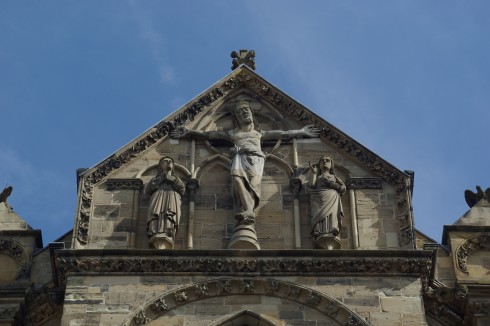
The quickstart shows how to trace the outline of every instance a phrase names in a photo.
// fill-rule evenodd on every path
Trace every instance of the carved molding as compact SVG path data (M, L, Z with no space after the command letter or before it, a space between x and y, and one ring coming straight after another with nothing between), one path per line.
M74 250L63 250L55 253L55 260L57 275L61 284L66 284L66 278L70 275L130 274L147 275L191 274L217 276L254 275L280 276L295 275L314 276L318 275L327 276L412 276L421 277L424 284L426 284L432 267L432 252L422 251L400 251L383 253L372 251L353 250L331 251L327 253L323 250L298 250L296 255L288 251L242 251L233 255L233 251L222 252L218 250L202 252L198 251L179 250L173 251L172 256L162 256L159 250L127 250L118 254L109 250L91 250L85 253ZM227 291L226 284L223 284L223 292Z
M346 188L349 189L382 189L382 181L384 181L380 178L350 178L345 181Z
M483 234L469 239L462 243L456 250L456 254L457 266L460 271L467 273L467 260L470 254L471 254L475 251L480 250L490 250L490 234Z
M470 295L470 291L466 285L457 283L455 287L452 288L442 285L427 289L424 293L424 307L428 320L434 319L438 324L450 326L467 326L476 325L478 321L481 317L484 321L489 316L490 308L490 301L480 296L474 292ZM478 289L484 293L488 293L488 290L484 291L486 286L482 289ZM433 283L439 283L437 281Z
M298 198L301 190L303 188L301 179L294 177L290 179L290 185L289 183L290 190L292 193L295 199Z
M17 261L18 265L18 270L16 278L16 281L24 280L29 278L29 270L30 260L22 245L18 242L8 238L0 238L0 252L12 258ZM5 284L1 286L2 288Z
M141 179L135 178L133 179L107 179L106 184L107 190L141 190L143 187L143 182Z
M465 321L464 316L452 307L441 303L434 299L428 299L424 297L424 309L426 313L428 320L433 319L439 324L443 325L452 326L469 326L472 324ZM429 323L430 326L433 323Z
M139 308L137 312L125 321L123 325L144 325L164 315L173 309L184 305L193 302L208 298L236 295L260 295L271 296L291 300L310 307L326 315L341 325L370 325L356 313L348 308L337 300L328 296L323 293L306 287L283 281L274 279L242 278L234 278L232 279L216 279L188 285L166 292ZM202 295L202 289L206 289L205 296Z
M471 314L476 317L490 316L490 302L488 301L473 301L468 304L468 309Z
M397 201L398 211L397 217L399 222L399 226L400 246L404 247L415 243L415 239L416 237L412 222L412 209L407 193L399 193L397 197Z
M189 200L191 201L195 201L196 194L199 188L199 180L195 179L189 179L186 184L186 188L187 192L189 195Z
M76 226L76 238L81 245L87 245L90 213L94 185L100 182L113 171L118 169L128 163L140 153L156 143L168 135L170 131L192 120L207 107L239 87L248 87L263 99L298 121L306 125L310 123L321 130L320 138L336 146L338 150L353 158L363 166L378 175L384 180L394 185L398 193L405 193L407 175L380 158L330 124L301 105L259 77L252 71L244 67L243 69L237 69L219 84L193 102L180 112L157 124L147 133L143 135L130 146L118 154L114 154L91 170L86 171L83 177L80 194L81 198L78 210L78 222Z
M26 325L39 325L57 316L62 314L63 306L64 292L52 288L46 287L40 290L28 292L26 296L25 307L25 313L23 323Z
M18 317L19 308L20 308L19 304L1 304L0 307L0 322L11 322L15 321Z

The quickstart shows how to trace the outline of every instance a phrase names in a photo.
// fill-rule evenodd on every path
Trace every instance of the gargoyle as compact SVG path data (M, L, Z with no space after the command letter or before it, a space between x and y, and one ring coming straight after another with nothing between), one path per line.
M12 210L7 201L7 199L10 195L12 193L13 187L11 186L7 186L9 187L5 187L3 191L0 194L0 203L4 202L6 206L9 210Z
M470 208L476 205L480 200L484 199L488 202L490 203L490 188L487 188L484 193L480 186L476 185L477 192L475 193L470 190L465 190L464 194L465 196L466 203L468 204Z

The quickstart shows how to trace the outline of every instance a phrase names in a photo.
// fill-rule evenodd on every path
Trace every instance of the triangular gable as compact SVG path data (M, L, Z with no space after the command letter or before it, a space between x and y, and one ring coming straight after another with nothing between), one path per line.
M364 168L393 186L401 197L401 205L406 207L404 216L398 218L403 222L405 235L408 239L412 238L413 224L409 208L410 204L411 177L378 156L307 108L302 105L261 77L245 65L242 65L182 107L168 116L130 143L97 165L80 173L79 198L76 231L76 238L82 245L87 243L90 210L93 193L93 186L105 179L115 171L126 165L137 157L143 152L155 145L177 127L182 126L193 120L218 101L223 101L237 90L244 89L254 94L279 110L285 115L303 125L311 124L322 130L320 136L322 141L328 144Z

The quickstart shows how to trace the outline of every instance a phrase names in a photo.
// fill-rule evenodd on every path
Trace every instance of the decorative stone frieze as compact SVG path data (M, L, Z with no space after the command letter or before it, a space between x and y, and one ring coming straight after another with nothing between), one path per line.
M155 311L160 313L166 311L168 308L168 306L163 298L159 298L150 305L151 308Z
M13 323L17 318L17 317L19 310L19 305L17 304L7 304L3 305L0 305L0 323L3 324L3 322L7 322L7 323L11 322Z
M170 256L162 256L158 250L86 250L82 252L74 250L60 250L55 253L55 264L59 280L64 284L68 275L90 275L103 273L107 275L135 274L142 275L174 274L179 275L212 275L216 276L279 275L283 276L300 274L305 276L326 275L345 276L349 275L364 276L368 275L389 276L415 276L428 279L432 265L432 251L408 251L403 250L389 251L343 250L332 251L320 250L266 250L258 251L254 250L237 252L216 250L211 251L193 250L174 250ZM229 283L218 284L222 292L230 291Z
M382 184L383 180L380 178L350 178L345 181L346 188L349 189L382 189Z
M45 287L40 290L34 290L27 293L25 304L25 313L23 321L25 325L39 325L61 314L63 310L63 305L64 294L62 291L54 289L52 283L49 287Z
M435 299L424 297L424 307L426 315L428 320L432 319L436 320L438 324L450 326L468 326L472 324L464 320L464 316L453 307L439 302Z
M398 213L397 217L399 222L400 227L399 231L400 239L400 243L401 247L407 246L411 243L413 244L413 248L415 248L415 232L413 228L412 217L412 210L411 203L407 194L408 193L398 193L397 200L398 209Z
M424 294L424 304L426 312L430 317L442 322L446 325L471 325L471 319L470 314L474 313L469 311L465 312L467 308L468 289L465 285L459 284L455 284L457 285L453 288L441 285L430 288L427 288Z
M463 272L467 272L467 260L470 254L471 254L475 251L480 250L490 250L490 234L482 234L475 237L473 237L463 242L456 250L456 254L457 266L459 270Z
M108 191L117 190L141 190L143 187L143 182L141 179L135 178L133 179L108 179L106 182L106 186Z
M16 241L8 238L0 238L0 253L4 254L10 257L16 261L18 265L18 269L16 277L16 282L29 279L29 273L30 259L24 249L22 245ZM6 284L0 286L1 287L5 286Z

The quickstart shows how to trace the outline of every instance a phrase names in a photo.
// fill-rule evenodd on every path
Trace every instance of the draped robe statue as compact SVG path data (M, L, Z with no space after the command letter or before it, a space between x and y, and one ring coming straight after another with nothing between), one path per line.
M173 175L174 160L169 157L163 157L159 162L159 172L149 183L145 189L145 194L150 197L147 218L147 229L150 245L157 249L172 249L174 243L175 235L178 229L181 212L181 196L184 194L185 186L181 179Z
M312 236L316 246L320 248L329 249L337 249L341 247L338 238L342 224L343 212L341 200L341 196L345 193L346 189L345 184L335 175L333 170L334 164L333 159L327 156L322 156L316 166L310 165L312 171L308 185L310 195Z

